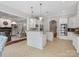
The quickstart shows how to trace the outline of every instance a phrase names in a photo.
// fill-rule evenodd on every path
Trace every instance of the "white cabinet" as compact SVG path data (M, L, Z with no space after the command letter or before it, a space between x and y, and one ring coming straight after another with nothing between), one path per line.
M76 49L77 53L79 53L79 36L77 37L76 38L74 42L75 42L75 45L74 45Z
M74 41L76 39L77 35L72 32L68 32L68 39Z
M28 31L27 34L27 45L35 48L42 49L43 49L46 44L47 40L46 41L46 36L43 32L33 31Z
M68 32L68 38L70 41L71 39L73 43L72 43L76 50L77 48L77 35L72 32Z
M46 33L47 35L47 40L51 42L52 42L54 37L53 32L48 32Z
M68 18L66 17L61 17L59 18L58 27L58 38L61 39L69 39L67 38L68 36L68 29L67 31L68 27Z
M77 39L77 53L79 53L79 36Z
M68 39L73 41L72 42L72 43L75 48L77 53L79 53L79 36L78 36L72 32L68 32Z
M70 35L69 34L69 39L73 41L73 45L75 48L77 53L79 53L79 36L77 36L77 35L73 33L69 33Z

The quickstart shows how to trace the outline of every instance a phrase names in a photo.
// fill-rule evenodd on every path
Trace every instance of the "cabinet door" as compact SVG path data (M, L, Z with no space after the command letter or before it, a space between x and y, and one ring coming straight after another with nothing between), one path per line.
M75 47L78 54L79 52L79 37L77 37L76 42L77 42Z

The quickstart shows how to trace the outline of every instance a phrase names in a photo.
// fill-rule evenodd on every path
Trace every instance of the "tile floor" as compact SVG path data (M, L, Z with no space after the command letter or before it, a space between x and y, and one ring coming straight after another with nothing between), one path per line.
M48 42L45 48L43 49L45 50L41 50L31 47L27 46L26 41L26 40L21 42L10 45L6 47L5 48L3 53L3 57L65 57L76 56L76 52L75 49L72 44L72 41L64 40L54 39L54 41L52 42Z

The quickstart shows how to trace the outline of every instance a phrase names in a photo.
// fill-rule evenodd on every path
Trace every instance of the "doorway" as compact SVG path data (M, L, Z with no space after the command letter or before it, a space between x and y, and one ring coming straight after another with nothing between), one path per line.
M51 31L54 35L54 38L57 37L57 21L53 20L51 21L50 22L50 33Z

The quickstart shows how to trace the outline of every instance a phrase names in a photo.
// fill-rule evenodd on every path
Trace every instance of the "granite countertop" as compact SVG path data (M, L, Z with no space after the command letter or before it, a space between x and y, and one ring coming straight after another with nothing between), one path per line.
M74 34L78 36L79 36L79 34L75 33Z
M72 33L78 36L79 34L79 28L74 28L74 31Z

